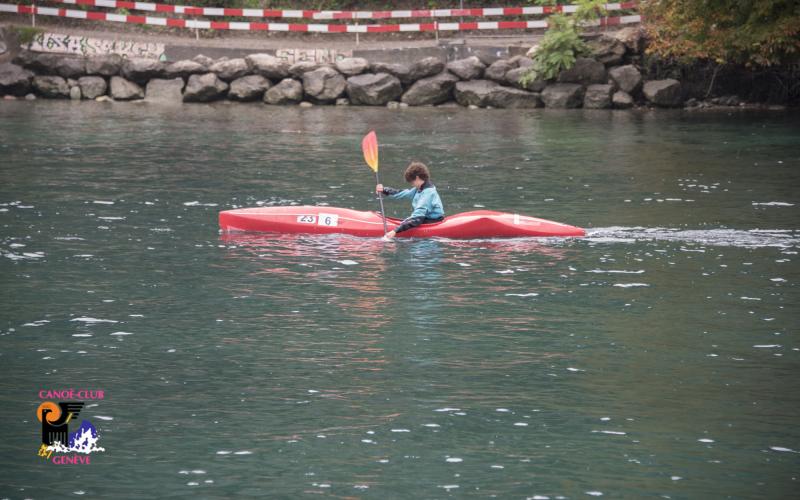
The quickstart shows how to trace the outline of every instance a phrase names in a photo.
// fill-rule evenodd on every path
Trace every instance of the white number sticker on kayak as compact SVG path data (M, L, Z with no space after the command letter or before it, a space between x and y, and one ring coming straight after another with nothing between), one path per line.
M323 226L335 227L338 226L338 215L334 214L330 214L320 213L318 216L318 225Z
M297 218L297 222L300 223L314 224L316 221L316 217L312 215L299 215Z

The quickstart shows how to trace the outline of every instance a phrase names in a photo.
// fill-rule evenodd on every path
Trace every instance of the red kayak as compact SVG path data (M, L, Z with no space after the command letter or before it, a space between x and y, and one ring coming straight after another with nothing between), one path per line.
M374 212L322 206L290 206L286 207L265 207L238 209L223 211L219 213L219 224L222 231L322 234L341 233L364 237L382 237L384 233L382 219L379 213ZM486 210L478 210L445 217L444 221L422 225L400 233L398 237L469 239L527 237L579 237L585 235L585 231L581 228L547 220L522 215ZM402 220L387 217L387 223L390 230L399 224Z

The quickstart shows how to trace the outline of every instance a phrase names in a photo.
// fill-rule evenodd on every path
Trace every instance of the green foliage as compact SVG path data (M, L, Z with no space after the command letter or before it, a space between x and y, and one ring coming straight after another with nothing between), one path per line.
M27 45L34 41L34 40L39 34L43 33L43 29L29 26L9 26L8 30L13 30L16 34L20 45Z
M578 56L587 53L588 49L581 39L574 19L560 14L548 18L549 26L533 57L534 63L531 70L521 78L521 83L525 85L535 80L546 80L554 78L562 71L571 68L574 64Z
M721 64L730 63L752 66L767 66L789 64L797 61L800 56L800 2L793 0L652 0L642 5L650 41L647 52L686 63L698 60L711 60Z

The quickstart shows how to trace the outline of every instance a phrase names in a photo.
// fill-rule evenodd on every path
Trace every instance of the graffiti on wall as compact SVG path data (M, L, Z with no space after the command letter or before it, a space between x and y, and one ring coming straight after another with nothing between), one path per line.
M337 61L351 56L352 51L346 51L334 49L298 49L280 49L276 50L276 57L291 64L299 62L333 63Z
M29 50L39 52L69 54L88 56L108 54L118 54L124 57L133 57L164 60L164 43L141 42L126 40L110 40L64 34L48 33L39 33L29 45Z

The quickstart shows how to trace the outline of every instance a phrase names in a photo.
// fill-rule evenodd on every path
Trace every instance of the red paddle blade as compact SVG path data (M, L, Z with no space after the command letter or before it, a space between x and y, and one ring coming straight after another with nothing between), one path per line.
M378 146L376 133L372 130L362 139L362 149L366 163L373 171L377 173L379 164L378 159Z

